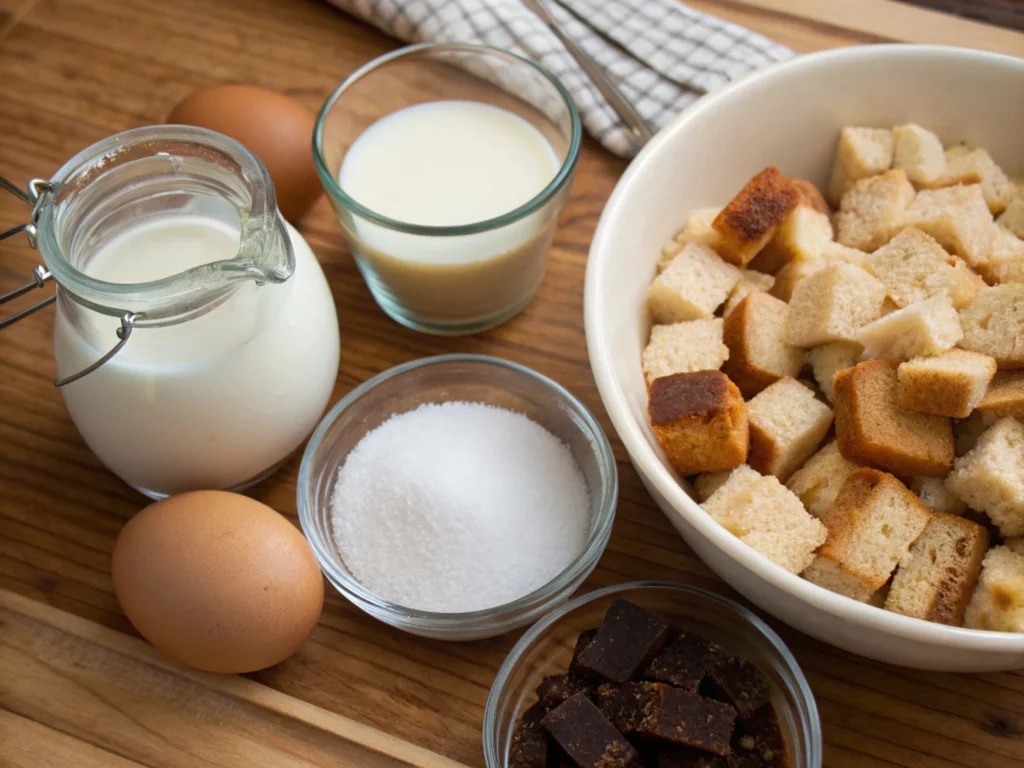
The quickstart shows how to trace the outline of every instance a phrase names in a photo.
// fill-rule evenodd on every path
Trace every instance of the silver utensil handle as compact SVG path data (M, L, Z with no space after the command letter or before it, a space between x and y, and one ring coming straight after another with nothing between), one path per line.
M600 64L584 51L567 35L562 31L557 22L540 0L524 0L524 4L544 22L559 39L591 80L608 103L624 122L632 135L634 148L638 150L652 138L654 133L646 121L612 81Z

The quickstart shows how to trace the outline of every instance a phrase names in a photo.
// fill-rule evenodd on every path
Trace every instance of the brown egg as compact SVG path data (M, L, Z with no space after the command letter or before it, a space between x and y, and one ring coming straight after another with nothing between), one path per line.
M198 90L175 107L167 118L169 123L199 126L220 132L239 141L252 151L266 165L276 190L278 207L286 219L295 222L305 215L322 194L322 187L316 172L312 156L312 138L316 117L292 99L276 92L250 85L228 85Z
M262 669L286 659L307 639L317 622L323 603L323 579L313 552L299 530L271 508L248 497L221 491L201 491L182 494L150 505L130 520L121 532L114 547L112 573L115 592L127 617L143 636L166 654L197 668L215 672L238 673Z

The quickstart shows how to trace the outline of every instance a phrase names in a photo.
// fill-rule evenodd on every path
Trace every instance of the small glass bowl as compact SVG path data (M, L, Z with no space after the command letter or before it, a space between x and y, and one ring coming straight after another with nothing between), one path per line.
M618 492L617 468L610 444L588 409L559 384L523 366L489 356L457 354L425 358L391 368L354 389L326 415L314 433L303 456L299 473L297 501L300 524L328 580L341 594L372 617L414 634L443 640L470 640L494 636L532 623L570 596L593 570L607 544L611 532ZM518 600L486 610L451 614L410 609L385 600L365 589L346 568L332 534L331 497L338 472L349 453L366 434L391 417L427 403L466 401L490 404L524 414L568 445L586 481L592 514L590 533L583 552L555 579Z
M542 678L567 671L577 637L583 630L599 626L611 604L618 599L626 599L661 616L670 622L686 622L709 639L755 664L769 678L775 707L788 752L787 768L820 768L822 761L822 737L820 719L812 693L798 664L776 633L749 610L727 598L690 586L668 582L640 581L607 587L576 598L539 621L516 644L497 673L486 704L483 727L483 748L487 768L506 768L510 743L517 722L524 710L536 701L535 690Z

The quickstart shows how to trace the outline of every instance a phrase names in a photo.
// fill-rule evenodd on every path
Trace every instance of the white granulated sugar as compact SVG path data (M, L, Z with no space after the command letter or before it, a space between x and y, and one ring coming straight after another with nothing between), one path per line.
M346 566L365 588L382 598L405 607L436 612L465 612L490 608L515 600L553 580L586 547L591 517L586 481L566 444L522 414L479 403L453 402L425 405L389 419L360 440L340 470L332 499L333 533Z

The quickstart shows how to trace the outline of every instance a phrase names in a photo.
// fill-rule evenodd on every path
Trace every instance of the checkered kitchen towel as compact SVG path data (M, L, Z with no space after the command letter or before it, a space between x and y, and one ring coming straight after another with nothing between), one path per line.
M542 0L563 31L601 65L643 116L655 129L663 126L702 94L794 54L791 50L745 28L689 8L674 0ZM408 42L440 41L484 44L508 50L540 62L570 90L587 131L613 152L627 158L632 152L626 128L551 30L518 0L330 0L334 5L377 26L386 33Z

